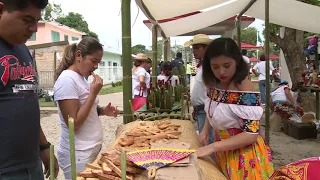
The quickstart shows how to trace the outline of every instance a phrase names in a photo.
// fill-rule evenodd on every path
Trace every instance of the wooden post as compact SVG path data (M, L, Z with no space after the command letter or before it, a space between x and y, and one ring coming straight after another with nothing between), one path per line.
M269 0L265 0L265 42L265 54L266 60L265 58L266 68L266 97L265 116L265 138L267 143L269 144L270 142L270 132L269 134L270 126L270 84L270 64L269 55L270 51L269 42Z
M76 171L76 162L75 145L75 138L74 123L74 119L69 116L68 119L69 134L69 138L70 154L71 170L71 176L72 180L76 180L77 176Z
M319 51L318 53L318 44L319 37L316 37L315 52L315 66L316 66L315 70L318 71L319 71L319 59L318 54L319 52L320 53ZM319 103L318 101L317 103Z
M239 49L241 50L241 17L237 16L236 20L237 28L237 41Z
M54 145L50 145L50 180L54 180L55 179L54 174L55 176L55 167L54 160L55 162L54 155Z
M53 68L53 77L54 80L53 80L55 84L56 79L54 77L55 77L56 69L57 56L57 52L55 51L54 52Z
M164 40L163 44L164 42L163 47L164 48L163 50L164 54L163 52L163 60L165 61L169 61L168 56L168 42L169 42L168 38L163 38Z
M155 89L156 86L157 78L157 41L158 29L158 25L153 25L152 28L152 85Z
M320 106L319 102L320 104L320 92L318 91L314 92L316 93L316 119L319 120L320 118L320 109L319 104Z
M133 121L131 112L131 108L128 100L132 100L132 68L131 37L131 16L130 12L131 0L122 0L121 2L122 24L122 47L123 69L123 111L124 109L123 120L124 124L128 123Z

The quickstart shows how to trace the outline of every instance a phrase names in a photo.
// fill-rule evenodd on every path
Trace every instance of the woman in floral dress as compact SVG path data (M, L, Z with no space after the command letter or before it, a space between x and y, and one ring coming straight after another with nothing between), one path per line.
M197 150L197 156L202 157L214 154L214 160L228 179L235 180L261 180L268 179L273 172L272 158L270 149L259 134L259 123L263 113L263 109L260 105L260 96L259 92L255 92L254 86L247 77L248 68L247 64L243 60L239 49L234 41L229 38L220 38L215 40L208 46L206 54L203 61L203 80L207 88L207 99L205 105L207 116L203 132L199 134L199 140L204 146ZM215 143L208 144L208 136L211 125L215 130Z

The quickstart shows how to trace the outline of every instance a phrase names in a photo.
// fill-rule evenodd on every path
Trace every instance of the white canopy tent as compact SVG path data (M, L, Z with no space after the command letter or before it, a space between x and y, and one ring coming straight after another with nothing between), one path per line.
M203 11L201 13L172 21L160 23L158 24L166 36L170 37L188 33L200 29L219 23L233 16L238 14L249 4L251 0L203 0L199 1L191 0L173 0L175 1L167 0L158 1L150 0L136 0L137 3L152 23L157 23L152 20L159 20L197 11ZM270 0L270 22L276 24L283 26L315 33L320 33L320 24L316 23L320 14L320 7L315 6L294 0ZM265 0L257 0L248 10L245 14L263 20L265 19ZM149 11L150 15L145 12Z
M236 16L233 17L216 24L200 29L183 34L178 35L181 36L193 36L197 34L217 35L223 35L227 37L234 37L232 36L236 34L235 22ZM243 29L247 27L255 21L255 18L245 16L241 16L241 29ZM185 15L179 17L169 18L170 19L159 20L158 23L168 22L171 21L175 21L178 19L193 15L201 12L194 13ZM143 22L151 31L152 29L152 23L148 20L144 20ZM161 33L159 30L158 37L161 37Z

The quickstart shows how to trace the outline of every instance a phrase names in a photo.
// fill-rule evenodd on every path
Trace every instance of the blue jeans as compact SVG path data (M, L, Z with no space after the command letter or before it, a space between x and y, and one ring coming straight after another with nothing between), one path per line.
M42 162L43 161L39 160L37 167L32 168L28 168L19 170L12 172L4 173L0 174L0 180L44 180L44 176L42 166Z
M264 104L266 103L266 80L260 80L259 83L259 88L261 96L261 103ZM271 83L269 87L270 87L270 91L271 93L271 88L272 90L271 85Z
M195 117L197 120L197 124L199 133L201 133L203 128L205 124L206 116L206 112L203 110L195 112ZM209 136L209 144L213 143L214 139L214 133L213 128L211 128Z
M266 103L266 81L264 80L260 80L259 83L259 87L261 98L261 103L264 104Z

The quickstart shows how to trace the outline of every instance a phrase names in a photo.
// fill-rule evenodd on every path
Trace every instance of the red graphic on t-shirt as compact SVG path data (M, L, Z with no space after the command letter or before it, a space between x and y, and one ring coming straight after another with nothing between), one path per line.
M10 76L10 80L15 80L19 79L29 81L34 81L33 76L35 73L35 71L30 61L29 64L23 63L23 65L20 65L18 58L12 55L6 55L0 58L0 65L5 68L4 69L1 76L1 80L4 86L5 85L9 82L8 81Z

